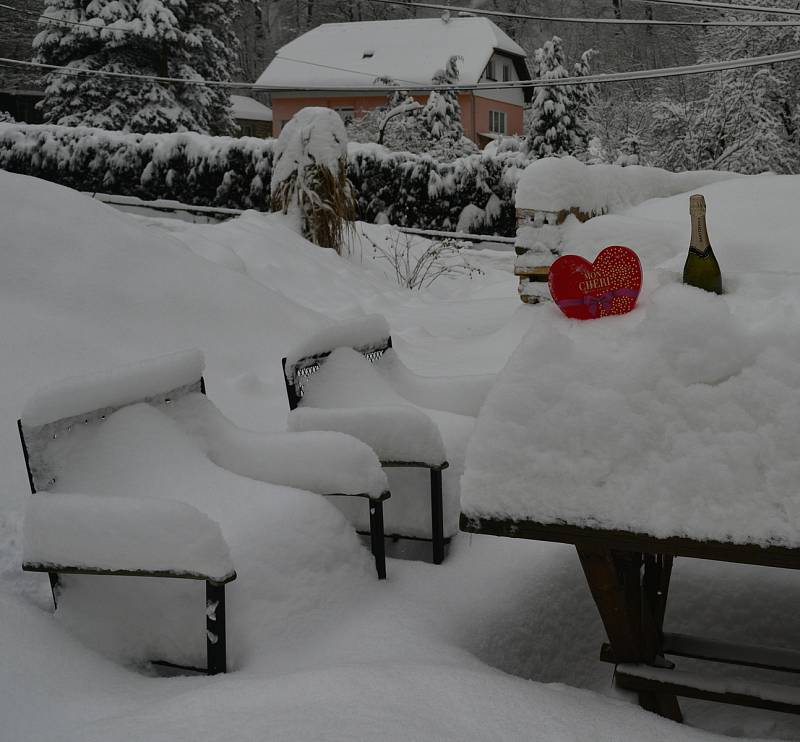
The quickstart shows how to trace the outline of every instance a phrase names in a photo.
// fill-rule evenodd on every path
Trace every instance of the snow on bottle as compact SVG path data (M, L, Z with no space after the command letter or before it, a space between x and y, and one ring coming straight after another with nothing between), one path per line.
M722 294L722 282L720 268L711 246L706 225L706 206L704 197L698 194L690 196L689 208L691 223L691 235L688 253L683 272L683 283L711 292Z

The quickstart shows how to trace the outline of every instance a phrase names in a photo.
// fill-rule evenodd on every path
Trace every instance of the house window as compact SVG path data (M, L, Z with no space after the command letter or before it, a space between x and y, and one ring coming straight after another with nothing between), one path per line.
M349 125L355 117L355 111L353 106L339 106L334 109L339 115L342 119L345 125Z
M495 69L495 60L490 60L487 64L485 73L486 79L494 81L496 80Z
M511 68L510 64L504 63L502 67L502 82L508 82L512 80L511 73Z
M500 111L490 110L489 114L490 116L489 131L493 133L506 134L506 112Z

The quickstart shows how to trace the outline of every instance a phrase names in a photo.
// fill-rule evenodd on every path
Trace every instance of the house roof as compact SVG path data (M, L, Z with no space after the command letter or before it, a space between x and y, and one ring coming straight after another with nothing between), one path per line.
M234 119L241 119L263 121L272 121L273 117L272 110L258 101L248 96L232 95L230 97L232 108L232 114Z
M279 49L275 57L255 83L264 86L277 85L318 86L347 88L369 85L379 76L388 76L400 83L428 84L436 71L444 68L450 55L461 55L459 82L474 84L478 82L493 52L500 51L522 60L527 53L489 19L478 17L458 17L445 21L440 18L411 19L325 24L315 28Z

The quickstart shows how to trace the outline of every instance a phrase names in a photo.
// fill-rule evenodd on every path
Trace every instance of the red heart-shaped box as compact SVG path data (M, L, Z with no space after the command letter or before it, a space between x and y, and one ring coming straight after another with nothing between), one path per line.
M640 291L642 282L642 270L640 260L634 251L624 246L608 246L600 252L593 263L577 255L565 255L556 260L550 268L548 282L552 298L567 317L578 319L591 319L603 316L624 314L633 310Z

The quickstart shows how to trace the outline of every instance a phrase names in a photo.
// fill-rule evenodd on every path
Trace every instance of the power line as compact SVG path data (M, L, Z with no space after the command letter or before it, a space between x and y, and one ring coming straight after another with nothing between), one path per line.
M740 21L736 20L708 21L657 20L645 19L554 17L475 8L416 2L409 0L369 0L373 2L391 5L464 12L474 14L514 18L544 22L602 25L633 25L679 27L739 27L776 28L800 26L800 22L785 21ZM699 8L708 8L800 16L800 10L787 8L763 7L741 4L731 4L715 2L708 0L637 0L642 2ZM93 29L98 32L106 31L116 33L133 33L133 29L66 20L38 14L1 3L0 8L35 18L38 21L46 20L55 24L65 24Z
M783 8L772 6L757 6L749 4L742 4L715 2L711 0L637 0L641 2L689 7L701 9L707 8L716 9L727 11L731 10L771 14L790 15L800 15L800 10L791 8Z
M96 31L111 31L115 33L132 33L133 29L123 28L117 28L105 24L101 25L56 18L39 14L23 9L0 3L0 8L30 17L38 22L47 21L54 23L90 28Z
M5 58L0 58L0 63L66 72L70 74L96 75L114 78L143 80L188 85L201 85L231 89L243 89L260 92L340 92L344 89L349 92L376 93L399 91L421 91L444 90L470 91L568 86L610 83L691 75L771 65L800 60L800 49L776 54L683 66L634 71L607 73L551 79L539 79L471 84L467 83L440 84L424 83L361 86L355 85L259 85L252 83L202 80L153 76L97 70L86 70ZM337 68L344 72L354 72L343 68Z
M368 0L372 2L397 6L423 8L431 10L454 11L462 12L472 15L482 15L532 20L544 22L605 25L654 26L664 26L683 27L690 26L713 27L767 27L782 28L796 26L800 26L800 21L737 21L733 20L699 21L665 20L607 18L555 17L483 9L460 6L452 6L441 4L417 2L410 0Z

